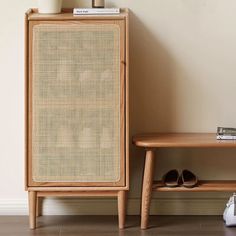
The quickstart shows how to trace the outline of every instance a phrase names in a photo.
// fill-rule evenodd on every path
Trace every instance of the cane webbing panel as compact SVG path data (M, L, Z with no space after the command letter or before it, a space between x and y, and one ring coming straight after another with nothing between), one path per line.
M45 24L33 26L32 62L33 66L32 77L32 176L34 182L112 182L120 180L120 31L119 26L112 24Z

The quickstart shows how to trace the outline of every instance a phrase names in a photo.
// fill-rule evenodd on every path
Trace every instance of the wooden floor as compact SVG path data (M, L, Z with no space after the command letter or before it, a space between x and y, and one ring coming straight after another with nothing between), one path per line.
M225 227L221 217L215 216L150 216L150 228L147 230L140 230L139 225L139 216L131 216L127 217L127 228L124 230L118 230L117 221L117 216L43 216L38 218L38 228L35 230L28 230L28 217L24 216L0 216L0 236L27 236L31 235L44 236L113 236L117 235L120 236L164 236L168 235L179 236L224 236L236 236L236 227L234 228Z

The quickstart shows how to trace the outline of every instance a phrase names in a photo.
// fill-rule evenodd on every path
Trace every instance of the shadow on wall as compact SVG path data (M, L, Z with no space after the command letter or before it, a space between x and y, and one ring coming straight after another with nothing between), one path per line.
M194 108L194 101L191 96L201 98L205 96L203 86L197 83L185 74L182 78L179 73L180 65L173 58L169 52L160 41L143 23L132 11L130 14L130 136L140 133L147 132L174 132L179 129L178 124L180 118L191 119L192 123L196 123L194 119L187 112L181 115L175 106L181 104L179 101L185 102L187 98L193 104L191 108ZM181 170L186 168L192 170L201 179L232 179L233 167L228 165L228 163L233 163L234 153L233 149L224 150L200 149L180 149L164 149L158 150L158 157L156 161L156 168L155 179L161 179L162 175L171 169L177 169ZM144 165L144 150L131 144L130 146L131 180L131 187L130 198L141 196L141 190L142 176L141 172ZM179 89L184 83L186 88L190 88L190 94L188 91L181 96L183 89ZM199 117L205 118L205 114L199 114L198 118L199 128L204 119L199 119ZM172 197L180 198L184 195L180 193L172 193ZM164 198L169 197L168 193L158 193L158 196ZM229 158L229 162L225 162L223 157ZM183 98L176 103L179 96ZM195 88L198 94L193 94ZM214 168L209 171L209 165ZM199 197L207 196L203 194L197 196ZM206 163L206 156L208 160Z
M174 77L175 65L173 59L167 50L163 46L153 33L149 31L137 16L132 11L130 14L130 117L131 135L140 132L153 132L157 131L162 132L171 131L175 125L173 112L175 109L173 106L173 96L175 89L175 75Z
M153 33L149 31L138 17L132 12L130 12L130 137L138 133L149 132L165 132L173 130L175 125L175 118L173 101L175 92L175 64L173 59L169 53ZM143 158L139 158L144 155L144 151L131 144L130 146L131 170L131 195L134 193L140 192L142 174L140 173L143 166ZM135 175L135 179L132 178Z

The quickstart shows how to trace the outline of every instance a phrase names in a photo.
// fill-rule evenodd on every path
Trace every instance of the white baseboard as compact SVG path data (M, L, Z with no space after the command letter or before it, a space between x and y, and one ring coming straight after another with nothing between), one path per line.
M64 198L46 198L43 202L43 214L46 215L117 215L117 203L116 199L102 199L94 198L90 199ZM227 199L225 198L217 198L215 199L153 199L152 201L150 214L153 215L217 215L222 215ZM28 215L28 199L0 199L0 215ZM128 200L128 207L127 211L128 215L140 215L140 199L133 198Z
M28 213L28 200L26 199L0 199L0 215L27 215Z

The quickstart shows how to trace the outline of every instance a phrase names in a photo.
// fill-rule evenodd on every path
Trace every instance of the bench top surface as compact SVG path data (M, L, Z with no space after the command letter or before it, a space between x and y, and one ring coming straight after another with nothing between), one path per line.
M147 133L145 134L139 134L134 136L133 138L133 142L136 146L149 148L168 147L200 147L198 148L205 147L236 147L236 140L217 140L216 138L216 134L214 133Z

